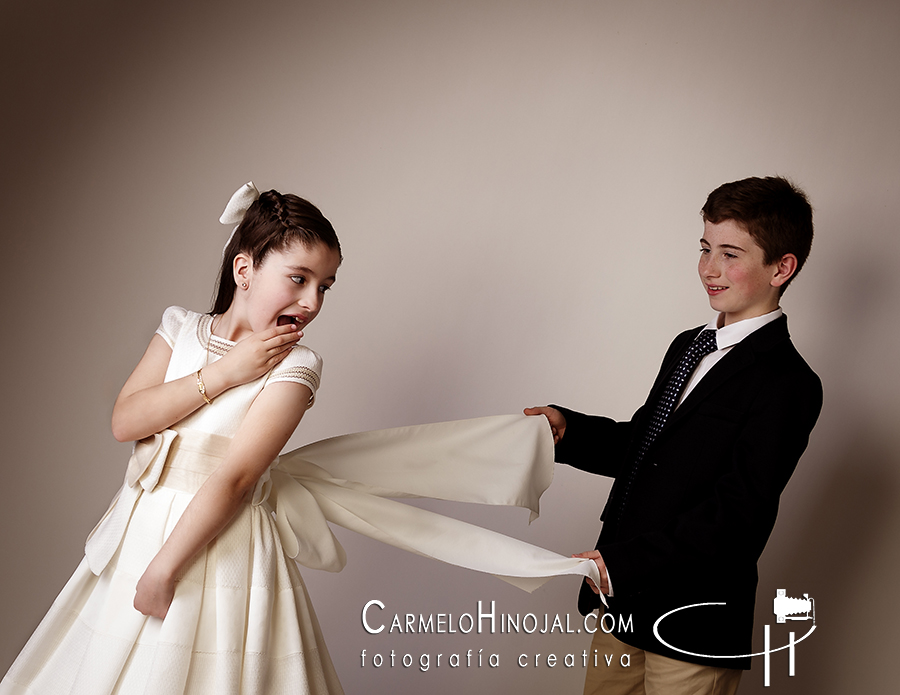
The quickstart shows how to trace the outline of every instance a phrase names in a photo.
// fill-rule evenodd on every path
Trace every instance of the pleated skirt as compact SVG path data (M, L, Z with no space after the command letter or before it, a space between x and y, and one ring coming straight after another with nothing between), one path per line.
M244 504L227 527L193 559L177 581L175 596L165 619L146 617L133 608L136 584L194 495L164 486L140 495L119 548L98 577L83 560L0 685L0 695L332 695L342 691L305 586L295 563L285 555L268 506Z

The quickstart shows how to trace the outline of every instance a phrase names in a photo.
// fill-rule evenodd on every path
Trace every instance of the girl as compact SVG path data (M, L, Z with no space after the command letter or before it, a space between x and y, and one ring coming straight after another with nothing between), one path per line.
M386 498L415 496L529 507L536 518L539 498L553 476L553 440L543 418L504 416L346 435L278 455L314 400L323 361L299 342L303 328L317 316L341 262L340 244L331 225L311 203L273 190L260 195L250 183L233 196L220 221L240 222L225 249L213 311L203 315L172 306L165 311L158 331L115 402L111 429L119 441L136 440L123 487L85 545L86 556L0 685L0 695L140 695L211 694L272 695L342 693L303 582L291 557L307 566L339 572L346 556L326 522L336 523L403 549L502 577L528 591L560 573L599 577L593 561L567 558L502 535Z
M316 318L341 262L340 244L331 224L314 205L296 196L271 190L260 195L250 183L233 196L222 221L251 203L225 249L213 311L208 316L170 306L142 358L120 392L113 411L112 430L118 441L138 440L122 489L88 541L85 558L1 684L0 693L82 693L93 695L112 693L258 693L342 693L297 566L286 558L265 501L268 469L314 400L323 362L315 352L299 344L303 328Z

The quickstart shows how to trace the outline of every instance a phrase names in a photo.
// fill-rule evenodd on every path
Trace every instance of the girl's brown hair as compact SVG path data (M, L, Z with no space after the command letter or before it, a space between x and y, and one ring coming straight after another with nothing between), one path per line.
M270 252L283 250L298 241L308 248L320 243L342 254L338 238L331 224L314 204L293 194L282 194L274 190L263 192L252 204L225 249L216 287L215 298L210 314L222 314L231 306L236 288L232 273L234 259L240 252L252 257L254 267L258 267Z

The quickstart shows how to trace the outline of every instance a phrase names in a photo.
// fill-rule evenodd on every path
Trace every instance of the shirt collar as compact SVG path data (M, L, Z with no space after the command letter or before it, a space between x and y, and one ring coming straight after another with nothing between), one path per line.
M734 346L754 331L779 318L783 315L783 311L780 307L775 310L763 315L739 321L717 329L719 315L704 328L716 330L717 349L722 349Z

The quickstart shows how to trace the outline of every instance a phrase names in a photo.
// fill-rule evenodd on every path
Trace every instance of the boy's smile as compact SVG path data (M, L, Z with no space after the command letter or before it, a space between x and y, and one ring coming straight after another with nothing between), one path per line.
M731 219L717 223L705 222L698 271L710 301L710 306L723 314L723 325L769 313L778 307L780 286L794 273L792 269L786 274L781 262L776 262L770 265L765 264L763 250L740 224Z

